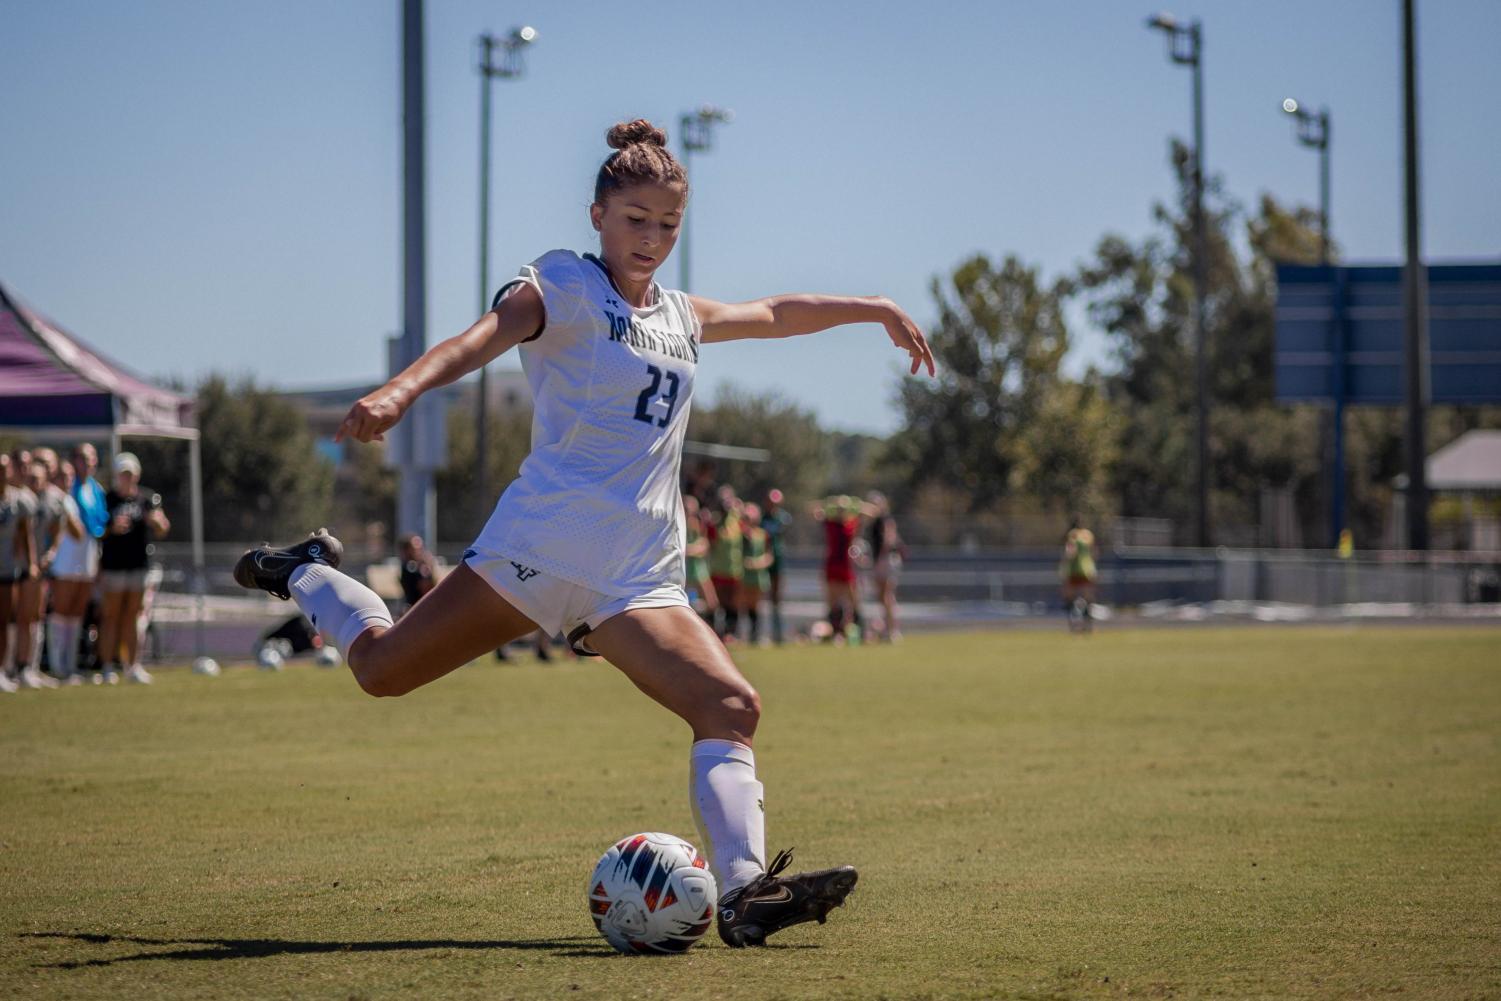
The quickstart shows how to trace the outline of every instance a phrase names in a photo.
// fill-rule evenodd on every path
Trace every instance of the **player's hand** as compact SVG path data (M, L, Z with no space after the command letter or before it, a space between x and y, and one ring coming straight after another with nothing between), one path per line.
M911 361L910 374L917 374L920 368L925 366L929 375L934 375L936 371L932 354L924 336L913 320L899 307L894 303L887 301L889 316L882 322L893 344L908 353Z
M361 442L384 441L384 433L397 423L408 407L410 402L405 393L388 384L362 398L353 406L332 439L338 443L347 437Z

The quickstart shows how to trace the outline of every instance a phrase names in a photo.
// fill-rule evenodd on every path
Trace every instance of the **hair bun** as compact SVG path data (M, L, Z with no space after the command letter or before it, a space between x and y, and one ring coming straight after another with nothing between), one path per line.
M665 148L667 144L666 132L644 119L637 119L627 123L617 123L607 133L607 142L610 147L620 150L635 144L646 144Z

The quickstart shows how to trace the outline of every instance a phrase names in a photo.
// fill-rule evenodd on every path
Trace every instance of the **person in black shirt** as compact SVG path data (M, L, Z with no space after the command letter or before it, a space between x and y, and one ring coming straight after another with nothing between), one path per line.
M897 582L906 553L906 547L901 538L887 498L880 493L872 491L868 497L867 506L874 511L868 526L868 533L873 583L883 609L882 636L887 642L897 642L901 637L898 621L898 605L896 595Z
M399 545L401 559L400 584L407 607L411 607L436 584L436 565L433 556L425 547L423 539L417 535L408 535L401 539Z
M98 657L105 667L105 681L114 683L122 669L129 681L149 684L152 678L138 662L139 634L137 626L146 587L152 539L164 538L170 527L158 494L140 485L140 462L133 453L123 452L114 459L115 487L105 494L109 518L101 544L100 577L103 604Z

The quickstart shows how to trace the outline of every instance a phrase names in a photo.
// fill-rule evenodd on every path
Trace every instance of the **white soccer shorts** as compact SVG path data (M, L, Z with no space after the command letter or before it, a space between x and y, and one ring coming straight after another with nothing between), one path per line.
M615 615L633 609L681 606L691 607L684 587L672 582L661 584L641 594L626 596L610 595L549 575L510 559L471 548L464 555L463 562L483 579L514 607L550 635L563 634L578 653L589 656L600 655L587 643L588 634Z

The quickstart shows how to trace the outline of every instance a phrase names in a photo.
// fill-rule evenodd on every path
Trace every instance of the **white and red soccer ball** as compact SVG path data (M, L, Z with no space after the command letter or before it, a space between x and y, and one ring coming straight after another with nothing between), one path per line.
M620 840L604 853L590 878L588 892L589 909L596 927L612 946L626 954L671 954L685 952L697 942L714 922L718 887L706 861L690 843L669 834L641 833Z

